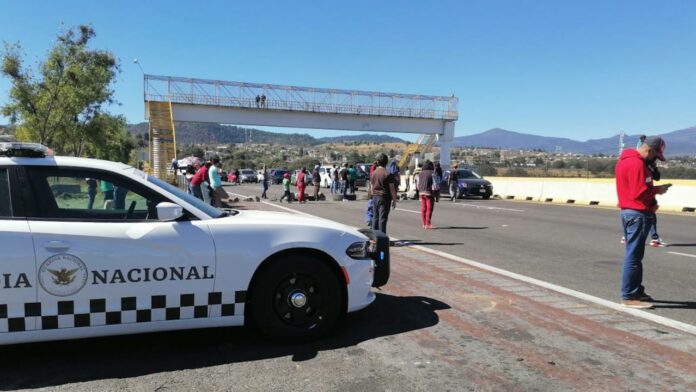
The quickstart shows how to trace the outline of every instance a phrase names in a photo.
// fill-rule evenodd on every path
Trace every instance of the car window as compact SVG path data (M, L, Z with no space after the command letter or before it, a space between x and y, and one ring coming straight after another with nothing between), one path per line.
M10 197L10 189L7 169L0 169L0 217L10 217L13 215Z
M84 169L28 168L34 195L38 201L38 217L52 219L107 220L123 220L130 221L157 220L156 205L163 200L162 196L146 191L144 187L133 181L107 173Z
M197 198L182 191L168 183L152 176L148 176L148 181L160 188L162 188L187 202L200 210L204 213L211 217L216 218L227 216L227 213L208 204Z
M459 179L477 179L481 178L479 175L473 172L468 170L463 170L461 169L457 171L457 175Z

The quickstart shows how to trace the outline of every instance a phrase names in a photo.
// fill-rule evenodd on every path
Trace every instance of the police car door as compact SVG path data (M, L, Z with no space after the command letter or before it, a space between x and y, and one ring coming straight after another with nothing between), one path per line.
M16 172L14 168L0 167L0 253L0 317L0 343L11 343L26 340L21 338L16 332L30 331L35 329L37 312L35 268L35 258L34 249L27 221L23 216L22 206L18 204L19 189L15 176Z
M186 328L193 322L208 318L211 300L215 304L216 296L213 292L215 269L215 248L207 226L198 220L157 221L155 206L165 198L133 180L110 173L83 169L27 168L37 208L28 222L36 245L38 296L44 315L58 315L58 327L84 331L80 327L115 326L109 329L99 328L104 334L134 331Z

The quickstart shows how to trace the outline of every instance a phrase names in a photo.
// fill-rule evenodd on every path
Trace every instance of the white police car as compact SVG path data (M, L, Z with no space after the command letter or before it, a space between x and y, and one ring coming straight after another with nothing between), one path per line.
M389 276L389 242L383 233L357 230L331 221L283 213L216 209L164 182L124 164L91 159L47 156L44 146L18 143L0 143L0 344L182 329L242 325L251 320L265 333L275 339L302 339L318 337L331 328L342 314L364 308L376 298L371 288L385 285Z

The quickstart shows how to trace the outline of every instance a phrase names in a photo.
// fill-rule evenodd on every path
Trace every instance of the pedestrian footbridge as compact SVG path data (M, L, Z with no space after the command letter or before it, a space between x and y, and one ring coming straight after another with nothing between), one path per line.
M266 126L373 132L389 132L437 135L441 149L440 160L444 167L449 166L451 145L454 137L454 123L458 118L457 106L458 98L453 97L317 88L159 76L144 75L145 113L150 122L150 166L156 176L163 177L176 153L176 142L175 121L203 122L252 126Z

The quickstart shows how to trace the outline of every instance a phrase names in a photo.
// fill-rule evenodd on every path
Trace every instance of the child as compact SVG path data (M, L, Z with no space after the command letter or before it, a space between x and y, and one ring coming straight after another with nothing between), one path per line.
M283 199L287 198L287 202L290 203L292 199L292 197L290 191L290 175L289 173L285 173L283 177L282 185L284 190L284 194L281 198L279 202L282 203Z

